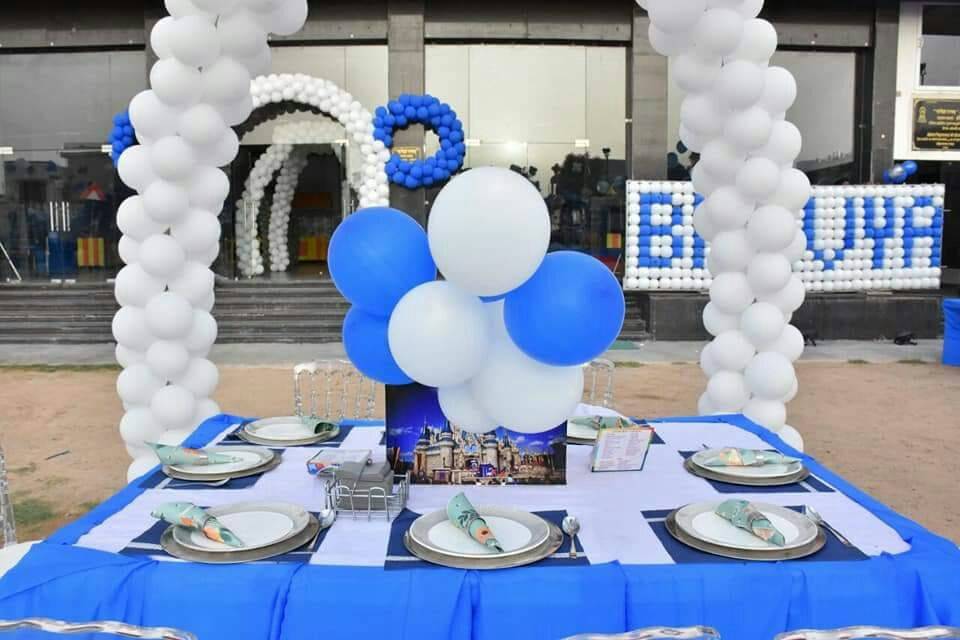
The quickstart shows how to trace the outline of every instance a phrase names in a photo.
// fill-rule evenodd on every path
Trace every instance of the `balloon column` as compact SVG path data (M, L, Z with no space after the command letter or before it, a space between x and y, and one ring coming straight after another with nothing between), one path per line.
M439 403L448 418L466 430L482 433L501 425L520 432L537 432L564 422L581 399L583 384L582 364L604 352L618 335L624 319L625 303L618 281L606 267L592 257L572 252L546 253L550 238L550 219L540 192L520 175L506 169L484 167L471 170L452 179L435 198L427 232L405 213L389 208L365 208L343 221L331 240L328 259L333 281L353 306L342 327L345 348L352 361L365 375L389 384L419 383L438 388ZM438 267L446 280L435 280Z
M210 312L214 303L214 274L209 268L219 252L220 223L217 216L229 191L229 180L220 167L234 160L239 142L231 126L244 121L253 110L249 79L269 64L268 32L290 34L302 28L307 14L307 0L272 0L238 3L234 0L165 0L170 15L157 22L149 40L159 60L150 71L151 88L134 97L128 111L140 145L126 150L118 161L120 178L139 193L122 202L117 215L121 231L120 254L126 265L116 277L115 294L121 306L113 321L117 360L124 368L116 384L126 412L119 426L130 456L136 458L127 471L129 480L140 475L158 462L144 442L180 443L200 421L220 411L211 396L219 381L217 368L207 357L218 332L216 323Z
M792 274L791 263L802 258L807 240L798 225L798 213L810 197L810 184L804 173L792 167L801 147L801 132L784 117L798 94L795 80L787 69L768 65L777 45L777 32L769 22L757 18L763 0L645 0L651 22L649 32L651 44L661 54L671 56L677 83L689 93L682 103L680 137L686 146L702 155L692 174L695 190L706 197L693 214L696 231L712 244L706 263L713 277L703 323L715 338L702 352L701 365L709 380L698 406L701 413L740 412L777 432L786 428L786 403L796 395L797 381L792 363L804 349L801 333L789 323L792 313L802 304L806 290L798 275Z
M113 127L109 136L108 140L112 148L111 157L115 166L117 165L120 157L124 151L134 145L136 140L136 133L131 123L128 111L124 110L115 115L113 119Z

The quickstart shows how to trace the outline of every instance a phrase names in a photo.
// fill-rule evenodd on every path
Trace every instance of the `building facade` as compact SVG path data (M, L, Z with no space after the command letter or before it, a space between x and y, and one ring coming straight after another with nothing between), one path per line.
M453 107L464 124L467 166L498 165L520 172L540 189L554 221L551 247L583 250L622 269L623 192L626 179L685 179L696 158L677 139L681 93L671 86L669 62L649 47L647 15L631 0L532 0L461 3L438 0L313 0L306 28L296 35L273 39L273 73L301 73L333 81L371 111L402 94L433 94ZM160 0L43 1L4 3L0 10L0 237L8 257L0 252L0 278L108 280L123 266L117 251L116 207L131 193L121 184L103 147L114 115L148 84L150 28L164 13ZM805 136L799 163L816 185L875 182L896 160L917 159L922 180L947 184L947 203L960 196L956 165L960 146L942 126L930 135L932 113L951 108L960 84L955 52L960 51L960 4L871 0L857 2L768 0L762 16L776 24L780 46L774 62L793 71L801 91L789 116ZM309 278L325 276L321 247L341 219L357 204L351 188L349 157L332 141L303 150L306 161L292 200L289 276ZM246 215L239 196L252 167L273 139L278 124L325 117L282 103L245 128L240 155L229 169L234 190L221 216L224 232L215 272L230 279L240 275L235 256L235 223ZM437 190L391 186L390 202L424 222ZM393 144L420 158L437 150L437 137L418 126L397 133ZM948 220L943 243L943 265L960 266L960 230ZM262 215L262 242L267 242L266 215Z

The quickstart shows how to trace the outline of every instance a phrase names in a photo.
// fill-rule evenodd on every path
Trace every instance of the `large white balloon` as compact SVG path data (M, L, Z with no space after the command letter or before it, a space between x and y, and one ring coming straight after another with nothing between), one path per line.
M786 408L783 402L777 400L773 400L758 398L752 398L743 408L743 414L754 422L775 432L783 428L786 420Z
M167 380L175 378L184 372L190 361L190 354L180 341L168 340L158 340L153 343L146 352L146 362L151 371L162 376Z
M195 309L193 312L193 318L190 330L184 339L184 344L193 355L198 356L203 356L207 354L216 340L218 330L216 321L210 313L201 309Z
M257 54L262 44L266 39L266 32L255 15L248 11L239 11L219 19L217 27L218 35L214 38L219 42L223 53L227 56L243 58Z
M774 123L767 143L754 153L768 159L779 166L788 165L794 162L801 150L802 144L801 133L795 125L787 121L783 120Z
M185 252L196 252L206 250L211 246L219 243L221 232L221 225L217 216L207 211L197 209L192 211L180 222L171 227L171 237L176 240Z
M449 282L435 281L418 286L406 294L393 310L388 327L388 339L391 353L401 369L414 380L428 386L438 387L455 386L464 383L480 369L490 349L490 329L488 317L479 298L460 289Z
M147 327L145 314L143 309L135 306L125 306L118 310L112 321L112 333L118 344L136 351L145 351L149 346L153 339Z
M775 162L767 157L750 157L740 169L736 177L737 190L746 197L755 201L764 199L775 193L779 185L781 174L780 166Z
M190 203L194 206L218 214L221 210L224 202L229 193L229 180L223 170L210 166L202 166L186 181L186 186Z
M726 121L723 132L728 141L744 151L752 151L766 144L771 134L773 122L770 113L760 106L755 105L731 115Z
M679 55L672 61L671 74L675 83L685 91L689 93L695 93L705 91L711 88L717 80L721 67L721 58L702 55L695 50Z
M186 258L183 248L179 242L170 235L166 234L154 234L144 240L141 245L139 251L140 263L144 270L152 276L161 280L169 280L182 270Z
M134 408L123 416L120 423L120 431L122 439L128 444L142 444L146 442L155 442L163 434L163 428L154 420L149 408Z
M473 397L470 386L467 384L450 387L443 387L438 390L438 397L440 406L448 420L465 431L473 433L486 433L498 428L496 422L484 413Z
M219 112L212 105L203 103L192 106L181 114L178 123L177 130L181 137L192 145L203 147L215 143L225 135L227 126ZM192 175L193 171L183 173Z
M760 97L764 89L765 69L757 64L748 60L733 60L722 67L719 74L715 90L726 105L733 109L742 109L756 102Z
M740 230L748 219L753 208L753 203L747 200L733 185L717 188L701 205L709 214L712 226L719 231L728 230ZM727 151L731 151L728 145ZM726 151L722 154L726 157Z
M193 310L189 301L175 293L167 292L152 296L146 306L146 318L148 327L152 334L163 339L180 339L187 335L191 329L194 317Z
M697 24L695 35L696 45L718 56L725 56L731 54L740 43L744 28L744 18L733 9L723 8L714 8L707 11ZM675 2L673 4L681 5L687 3Z
M150 39L151 47L159 59L163 59L168 58L173 55L170 45L170 39L175 19L173 16L165 16L156 23L151 31Z
M743 37L731 57L736 59L747 60L758 64L767 65L777 46L778 40L777 34L774 28L767 20L753 19L745 22L743 28Z
M137 133L138 138L144 136L153 139L173 134L176 126L176 110L162 102L153 90L146 90L134 96L131 101L128 109L131 122ZM128 150L122 155L126 155L130 150Z
M721 371L710 377L707 386L707 394L712 405L717 411L730 412L739 412L749 399L749 392L742 374L731 371Z
M156 392L151 400L150 407L156 420L167 429L180 429L196 427L190 423L196 411L197 403L195 396L188 390L178 385L168 385Z
M163 292L164 288L163 282L149 275L140 265L135 263L126 266L118 272L114 285L115 297L122 306L128 306L145 307L152 297Z
M806 291L803 283L795 273L782 289L769 293L762 293L757 296L758 300L769 302L777 306L786 314L792 313L800 307L804 299Z
M651 23L661 30L669 33L687 31L693 28L702 17L706 8L706 0L687 0L683 2L678 2L671 0L647 0L647 10L650 16Z
M746 231L748 240L755 250L763 252L779 252L787 248L793 241L798 229L796 220L792 212L777 205L768 205L757 208L750 216Z
M804 348L804 340L802 332L796 327L788 324L778 338L768 346L768 350L777 352L783 355L793 362L799 359L803 352Z
M214 62L220 54L220 42L217 36L217 28L206 19L199 16L185 16L178 19L171 29L169 42L172 53L179 60L186 64L198 67L206 66Z
M764 351L759 353L754 357L745 370L745 376L749 389L755 396L766 399L780 401L791 389L795 376L793 366L789 359L780 353L769 351Z
M160 223L154 221L146 214L141 196L130 196L121 203L117 212L117 225L121 232L137 241L141 241L154 234L161 233L165 227ZM125 157L132 149L122 155Z
M164 381L156 376L146 364L137 364L122 371L117 380L117 388L118 394L125 403L131 405L148 405L152 398L164 385Z
M142 200L145 212L152 220L163 225L169 225L182 219L189 209L189 201L187 192L177 184L162 180L156 180L147 187L142 196Z
M217 104L231 103L240 100L250 94L250 73L247 68L236 59L229 57L221 57L212 65L203 69L201 77L203 88L203 97L206 102Z
M764 91L760 101L761 105L771 113L784 113L793 105L797 94L797 87L795 79L789 71L781 67L770 67L766 70Z
M189 361L188 365L176 376L172 376L177 384L188 390L199 398L206 398L213 393L219 383L219 373L217 367L210 360L203 358L196 358Z
M456 176L437 195L432 208L427 230L431 252L439 269L446 279L470 293L483 296L496 296L513 290L530 278L542 262L549 244L551 227L549 215L540 192L521 175L504 168L480 167Z
M150 84L152 89L165 104L177 107L182 107L194 104L200 97L200 91L201 87L199 83L200 71L194 66L188 65L176 58L172 57L160 60L153 66L150 72Z
M777 306L764 302L756 302L746 309L740 317L740 329L756 349L762 350L775 343L782 334L786 323L784 315Z
M791 168L784 170L781 174L779 186L776 192L766 199L765 203L779 205L791 211L799 210L805 206L810 197L811 188L809 179L803 171Z
M704 326L711 335L716 336L727 331L738 329L740 325L739 317L735 314L730 314L720 311L714 303L710 302L704 307L703 314L703 318Z
M554 367L537 362L524 354L509 339L495 342L483 368L470 382L471 393L484 412L500 425L512 430L527 433L541 432L563 423L573 412L580 401L583 391L583 372L581 367Z
M707 263L712 273L719 275L727 272L744 271L754 255L754 251L745 232L741 230L719 232L713 239L710 252L707 259Z
M694 168L703 166L716 178L729 182L734 178L746 159L746 155L720 137L706 144L702 150L700 160ZM733 198L740 208L746 209L747 205L732 187L721 187L709 196L708 200L727 200Z
M788 445L800 452L804 452L804 441L801 434L793 427L789 425L783 425L777 433L777 435Z
M712 359L719 369L731 371L741 371L750 363L755 354L755 349L752 344L742 332L737 330L732 330L719 334L710 345Z
M127 482L131 483L159 465L159 461L154 453L152 451L137 458L129 465L126 476Z
M792 266L790 262L784 255L777 253L760 253L753 257L748 267L747 276L752 291L758 296L773 294L784 288L791 279L792 271Z
M121 180L130 188L139 190L144 188L157 178L151 164L149 151L145 146L136 145L123 152L118 161L117 168ZM132 197L139 198L139 196L130 196Z
M712 282L710 289L710 300L716 304L718 310L725 313L738 314L744 311L754 300L754 295L746 276L739 272L728 272L717 275Z
M302 28L306 20L308 13L308 7L307 0L288 0L285 2L277 5L273 10L266 14L265 19L270 31L279 35L292 35Z
M705 345L701 351L699 362L701 369L707 378L722 370L721 368L712 355L713 343L711 342Z

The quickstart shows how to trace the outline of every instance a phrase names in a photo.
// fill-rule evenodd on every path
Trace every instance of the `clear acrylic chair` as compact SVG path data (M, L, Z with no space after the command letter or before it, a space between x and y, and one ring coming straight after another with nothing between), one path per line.
M30 637L43 638L45 634L63 635L70 634L103 634L113 636L159 640L197 640L196 636L191 633L170 628L148 628L117 622L107 621L80 623L75 623L42 618L27 619L10 621L0 620L0 638L10 632L11 637L19 637L20 632L31 631L37 632Z
M665 640L669 639L688 640L715 640L721 638L720 634L713 628L702 626L680 628L662 627L645 628L618 634L584 634L568 637L563 640Z
M911 629L895 629L865 626L857 626L833 630L801 630L783 633L776 636L775 640L942 640L960 640L960 627L931 626Z
M295 415L301 418L305 415L337 421L345 419L371 419L375 412L376 404L377 382L364 376L348 360L323 360L298 364L294 368L294 403ZM304 407L304 393L306 389L308 406Z
M615 365L612 361L605 359L596 359L584 365L584 376L585 380L583 402L587 404L609 408L613 408L614 398L614 393L613 389L615 369Z
M0 546L4 547L13 545L17 543L15 527L15 522L12 504L9 493L9 488L7 472L7 468L4 451L0 447L0 529L2 537L0 540Z

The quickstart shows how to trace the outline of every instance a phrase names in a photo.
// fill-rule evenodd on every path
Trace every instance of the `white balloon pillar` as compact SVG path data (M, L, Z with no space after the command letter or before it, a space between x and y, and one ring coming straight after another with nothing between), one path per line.
M268 246L270 253L270 270L276 272L282 272L286 270L290 262L288 247L288 232L292 202L294 197L299 176L308 163L306 153L299 152L293 154L284 165L277 179L271 209L268 237Z
M266 33L292 34L301 28L307 16L307 0L165 0L170 15L158 21L151 34L151 45L159 60L150 71L150 88L134 97L129 110L140 144L124 152L117 165L122 181L139 193L123 202L118 211L118 226L124 234L119 247L126 266L116 275L115 294L121 306L113 321L117 360L124 368L116 384L126 412L119 427L133 461L128 470L128 480L139 476L158 463L145 442L179 443L204 419L220 412L211 396L218 383L218 369L207 357L218 332L211 312L214 302L214 273L209 269L219 252L220 223L217 216L229 191L229 178L218 168L232 162L240 143L231 126L244 122L251 112L250 77L269 68L270 54Z
M803 353L801 332L789 324L792 313L802 304L806 290L799 276L792 273L792 263L802 258L807 243L796 216L811 194L807 176L792 166L802 146L799 130L783 118L796 98L797 86L789 70L768 65L777 45L776 31L768 21L757 18L763 0L646 0L645 4L650 16L649 40L657 51L672 58L675 82L688 93L681 107L680 140L702 155L692 174L694 189L706 198L693 214L696 231L712 244L706 261L713 280L703 322L714 338L701 353L701 366L710 380L699 402L700 413L739 412L777 432L786 424L786 406L798 389L793 363Z

